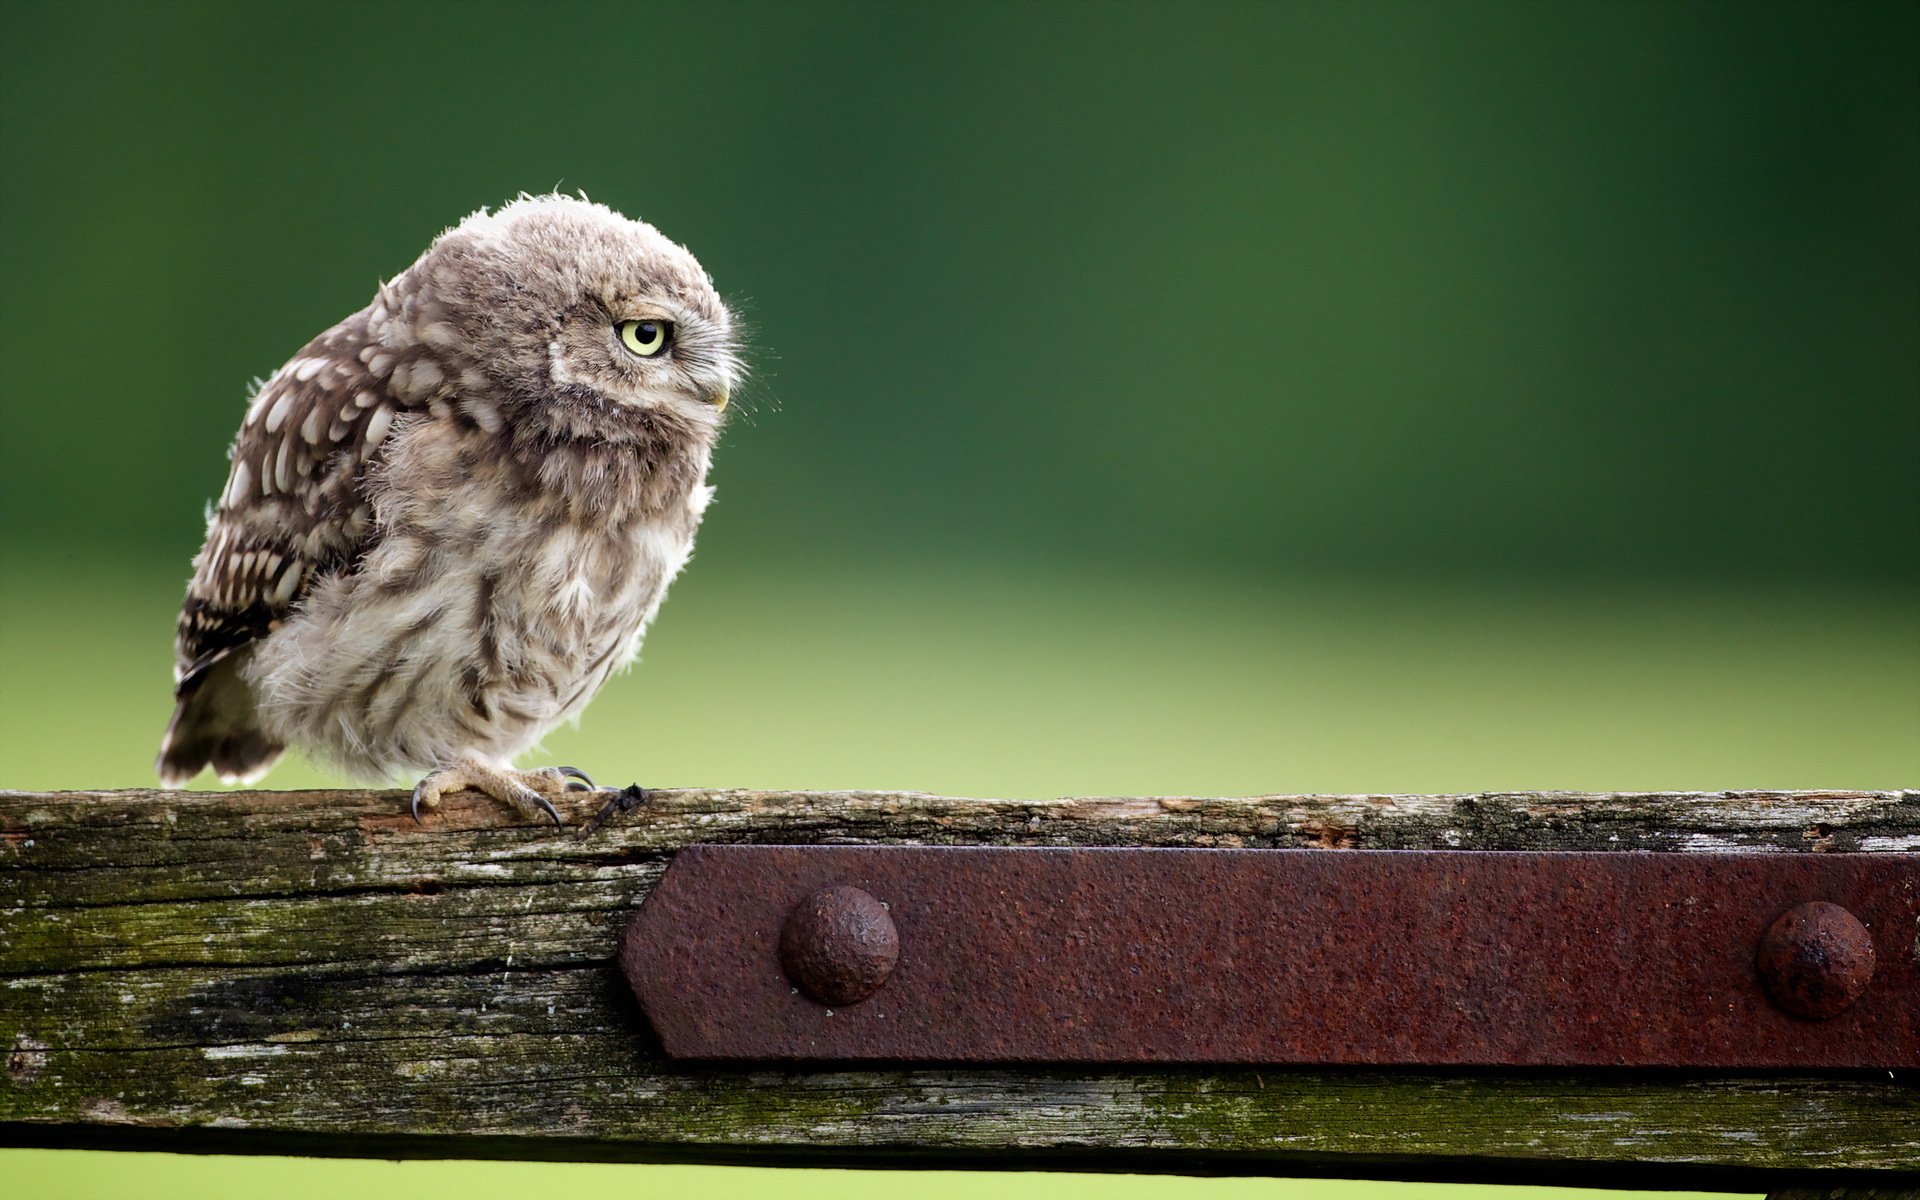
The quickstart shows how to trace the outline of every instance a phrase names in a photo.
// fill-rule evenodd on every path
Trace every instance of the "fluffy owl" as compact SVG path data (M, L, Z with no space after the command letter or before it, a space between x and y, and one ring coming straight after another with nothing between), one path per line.
M741 376L732 316L696 258L653 228L583 199L524 196L493 213L482 210L448 231L363 309L317 337L257 389L232 448L229 479L211 515L177 627L176 704L156 765L163 784L180 787L209 765L224 782L254 781L292 744L347 775L370 780L419 777L413 811L463 787L484 791L528 816L561 820L550 799L584 776L570 768L512 769L511 759L582 709L614 670L632 661L670 582L686 563L712 489L704 482L729 396Z

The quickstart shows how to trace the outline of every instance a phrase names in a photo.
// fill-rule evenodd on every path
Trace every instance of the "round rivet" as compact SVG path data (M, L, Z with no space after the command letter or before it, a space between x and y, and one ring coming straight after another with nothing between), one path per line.
M828 1006L852 1005L869 997L885 983L897 963L899 951L898 933L885 905L863 890L845 884L820 889L796 905L783 927L780 943L780 960L788 978L813 1000Z
M1870 933L1853 914L1838 904L1817 900L1790 909L1776 920L1761 939L1756 962L1774 1003L1787 1012L1800 1017L1819 1020L1833 1017L1854 1004L1867 989L1875 969L1875 956Z

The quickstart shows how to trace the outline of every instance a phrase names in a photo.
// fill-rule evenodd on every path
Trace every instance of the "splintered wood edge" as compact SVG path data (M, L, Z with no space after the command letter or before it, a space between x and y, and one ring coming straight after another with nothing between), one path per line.
M1245 797L1075 797L1045 800L971 799L912 792L649 789L644 808L617 816L595 833L595 841L660 846L788 832L795 841L884 838L954 840L982 837L1017 842L1057 839L1058 844L1229 844L1399 848L1748 850L1765 849L1896 851L1920 849L1920 791L1504 792L1428 795L1402 794L1268 795ZM604 799L579 793L561 803L567 827L531 826L509 809L475 793L457 793L418 824L409 817L407 792L358 790L192 792L132 789L44 793L0 790L0 849L39 828L77 829L129 822L166 827L174 837L192 830L253 834L357 827L367 833L396 835L516 830L531 838L577 838Z

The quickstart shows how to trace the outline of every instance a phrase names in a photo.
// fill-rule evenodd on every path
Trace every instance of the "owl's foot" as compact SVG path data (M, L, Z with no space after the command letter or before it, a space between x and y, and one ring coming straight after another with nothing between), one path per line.
M587 824L582 831L582 837L591 835L616 814L623 814L645 805L649 799L646 790L636 783L621 789L599 789L613 794L605 805Z
M430 773L418 783L412 794L411 810L415 820L419 821L422 808L436 808L444 794L469 789L482 792L510 806L528 820L551 819L557 827L565 822L551 799L572 790L596 790L589 776L575 767L549 767L523 771L509 768L496 768L472 760Z

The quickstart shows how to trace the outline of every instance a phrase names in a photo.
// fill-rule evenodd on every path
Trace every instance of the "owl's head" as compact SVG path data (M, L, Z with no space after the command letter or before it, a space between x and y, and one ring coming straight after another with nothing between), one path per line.
M653 417L696 429L717 430L730 395L742 378L732 316L695 257L647 223L626 218L603 205L563 195L523 196L494 212L478 212L443 234L409 272L411 326L449 365L448 378L482 376L509 418L567 436L618 438Z

